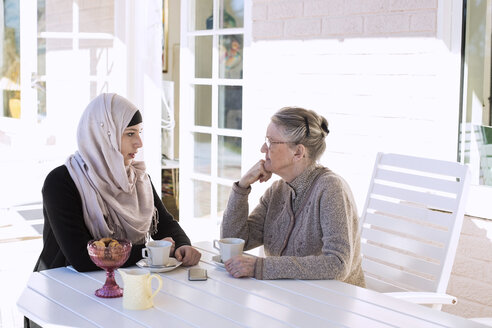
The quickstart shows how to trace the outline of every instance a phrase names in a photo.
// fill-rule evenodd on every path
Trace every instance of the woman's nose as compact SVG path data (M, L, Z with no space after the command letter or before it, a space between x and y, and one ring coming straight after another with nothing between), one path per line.
M265 142L264 142L261 148L261 152L263 153L267 153L268 149L268 148Z
M142 139L140 135L138 135L137 138L135 145L137 148L141 148L143 145Z

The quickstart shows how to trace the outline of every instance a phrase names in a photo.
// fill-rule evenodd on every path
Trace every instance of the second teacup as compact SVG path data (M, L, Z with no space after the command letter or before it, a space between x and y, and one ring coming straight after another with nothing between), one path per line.
M225 262L234 256L242 254L245 242L242 238L224 238L219 240L214 240L213 247L220 251L221 258L222 262Z
M170 241L164 240L158 240L154 241L150 241L145 244L146 247L142 249L142 257L147 259L149 265L157 266L161 266L166 265L169 261L170 252L172 244Z

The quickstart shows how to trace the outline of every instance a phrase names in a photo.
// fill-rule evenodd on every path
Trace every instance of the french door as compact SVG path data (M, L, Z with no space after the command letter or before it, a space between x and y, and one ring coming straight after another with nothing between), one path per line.
M489 200L492 196L492 113L491 108L492 96L491 91L492 67L491 63L492 45L492 0L482 1L464 1L464 29L462 74L463 78L462 111L460 129L459 155L462 162L469 165L472 175L472 182L467 209L467 214L489 218L492 210Z
M116 2L112 0L94 1L68 0L3 0L1 11L2 67L0 102L2 109L0 113L0 146L4 155L0 161L0 174L4 185L13 187L1 189L0 206L7 206L23 203L40 201L41 187L45 176L53 167L62 163L76 148L76 130L79 118L87 103L98 94L110 90L124 90L125 85L118 85L117 75L121 74L115 55L118 50L118 43L115 37L115 10Z
M194 227L203 227L215 234L230 193L232 183L240 178L241 174L243 99L243 64L245 53L245 18L244 1L230 0L188 0L182 2L181 13L182 27L181 32L180 143L180 221L187 225L193 222Z

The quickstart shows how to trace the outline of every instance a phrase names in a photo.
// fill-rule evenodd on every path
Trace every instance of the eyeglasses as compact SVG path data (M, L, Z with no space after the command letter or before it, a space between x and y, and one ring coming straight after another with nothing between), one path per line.
M284 144L293 143L295 142L281 141L272 141L267 137L265 137L265 143L270 150L271 145L274 144Z

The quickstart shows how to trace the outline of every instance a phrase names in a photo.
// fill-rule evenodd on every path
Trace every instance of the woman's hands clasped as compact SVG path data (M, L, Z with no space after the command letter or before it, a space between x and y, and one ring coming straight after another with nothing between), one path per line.
M224 263L226 269L232 276L236 278L245 277L253 277L255 274L255 268L257 257L238 255L233 257Z
M265 160L260 160L254 165L250 168L246 174L242 176L238 183L241 188L248 188L252 184L257 181L263 182L267 181L272 177L272 173L266 170L264 166Z

